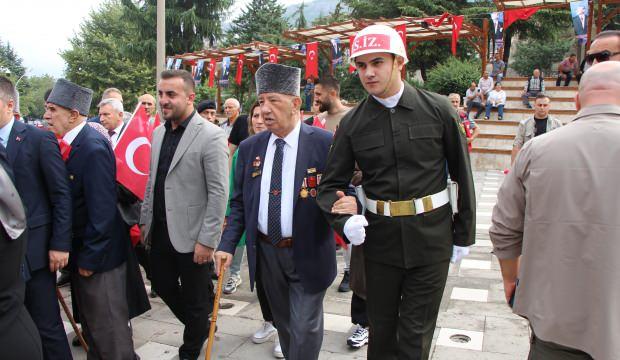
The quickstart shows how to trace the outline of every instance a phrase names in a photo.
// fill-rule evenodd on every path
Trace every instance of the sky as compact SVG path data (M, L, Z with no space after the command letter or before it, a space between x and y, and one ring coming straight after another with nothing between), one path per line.
M69 47L69 39L79 32L80 24L86 19L91 11L98 8L105 0L0 0L0 8L3 12L7 11L12 15L3 17L0 23L0 42L9 43L23 60L23 64L27 69L27 75L39 75L48 74L58 78L63 76L65 65L64 60L60 57L59 52ZM237 0L231 11L233 18L249 0ZM301 0L280 0L281 4L285 6L301 2Z

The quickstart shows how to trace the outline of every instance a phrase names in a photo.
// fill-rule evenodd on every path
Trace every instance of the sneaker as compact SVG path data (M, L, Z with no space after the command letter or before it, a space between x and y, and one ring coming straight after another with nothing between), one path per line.
M255 332L252 336L252 340L255 344L259 344L269 341L275 334L277 338L277 329L273 326L271 322L265 321L262 327Z
M484 119L485 120L489 120L489 117L485 116Z
M354 332L353 333L347 340L347 344L351 347L356 349L360 348L368 343L369 333L368 329L358 325Z
M242 281L241 277L234 276L230 276L232 277L229 277L224 287L223 292L223 293L228 295L231 294L235 293L237 291L237 287L242 283Z
M338 292L347 292L351 291L350 286L350 273L349 271L345 271L341 282L338 288Z
M284 359L284 356L281 347L279 339L280 338L276 336L275 341L273 352L273 356L278 359Z
M498 120L501 120L499 121L503 120L503 117L502 116L498 116Z

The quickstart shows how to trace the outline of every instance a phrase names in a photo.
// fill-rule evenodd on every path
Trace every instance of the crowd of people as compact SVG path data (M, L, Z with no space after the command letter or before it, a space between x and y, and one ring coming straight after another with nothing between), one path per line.
M233 295L242 284L242 262L246 254L251 290L255 288L264 322L250 337L255 344L274 340L273 357L294 360L317 360L323 341L323 299L337 275L336 248L342 248L346 265L337 291L351 292L351 321L356 326L345 342L356 350L368 344L368 359L428 359L450 262L462 260L475 240L475 191L468 150L480 131L475 121L484 110L486 120L494 107L501 121L507 97L500 84L506 64L497 55L491 69L466 90L463 106L459 94L440 95L412 87L400 78L409 58L397 32L386 26L372 25L357 33L351 59L368 97L352 109L341 102L339 82L331 75L311 80L304 89L312 104L302 103L301 69L274 63L263 64L256 73L257 101L244 116L239 100L226 98L220 116L215 101L196 99L193 75L183 70L162 71L156 94L163 123L153 131L148 181L143 201L117 181L114 149L132 116L124 110L122 91L112 87L103 92L96 117L88 118L94 91L61 78L45 96L47 130L28 125L15 118L16 87L6 78L0 77L0 303L0 345L21 351L2 356L7 359L72 359L60 312L57 287L70 282L74 318L80 323L89 359L136 360L130 320L150 309L148 297L160 297L184 327L179 359L197 359L208 337L215 296L213 279L226 270L224 295ZM520 122L511 153L513 166L501 188L490 231L495 254L500 260L507 303L532 326L531 359L616 359L620 344L613 338L619 289L608 286L620 273L614 254L619 200L611 189L617 165L620 106L620 33L601 32L586 55L586 68L577 95L577 124L565 127L549 114L551 106L540 71L536 68L523 87L522 104L531 108L529 97L535 97L532 117ZM155 97L146 93L137 100L154 122L157 110ZM560 65L560 78L570 82L575 62L571 56ZM318 113L304 120L299 116L304 105L317 107ZM152 286L147 295L140 265ZM595 191L581 192L578 187L595 184ZM386 42L369 47L368 37ZM220 308L233 307L222 298Z

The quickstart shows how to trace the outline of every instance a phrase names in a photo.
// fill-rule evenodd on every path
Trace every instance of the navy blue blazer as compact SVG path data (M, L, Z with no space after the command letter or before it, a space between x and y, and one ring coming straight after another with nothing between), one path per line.
M300 131L295 171L295 196L293 211L293 255L296 268L305 291L312 293L320 292L330 286L336 275L335 243L331 229L316 202L316 197L308 195L305 199L300 196L303 179L308 176L308 169L316 169L316 174L322 174L333 138L332 134L324 130L312 127L302 123ZM234 190L230 203L231 212L218 249L233 254L244 231L246 231L246 240L251 286L253 286L256 270L256 253L260 185L262 176L270 176L270 174L262 174L263 162L271 133L266 131L251 137L240 143L235 171ZM254 161L258 156L261 160L257 169ZM293 169L284 169L285 172Z
M82 129L72 143L70 153L66 163L72 196L73 212L73 251L70 257L70 270L77 271L77 267L97 272L104 272L115 268L125 262L127 254L127 234L119 212L117 208L116 171L115 156L108 140L96 130L86 124Z
M26 257L26 263L30 271L35 271L42 268L47 268L49 260L48 253L49 249L69 252L71 248L71 228L72 218L71 195L65 164L61 156L57 140L52 133L21 122L15 121L11 131L6 150L9 162L13 170L16 188L21 197L25 207L27 216L28 234Z

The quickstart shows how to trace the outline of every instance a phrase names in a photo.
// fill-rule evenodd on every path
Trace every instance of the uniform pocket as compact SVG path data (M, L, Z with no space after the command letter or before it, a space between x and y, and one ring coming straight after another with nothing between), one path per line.
M423 125L409 126L409 139L413 140L414 139L441 138L442 137L443 129L442 125L430 124Z
M352 146L354 151L357 152L368 150L384 146L384 141L383 132L380 130L374 132L358 135L352 138Z

